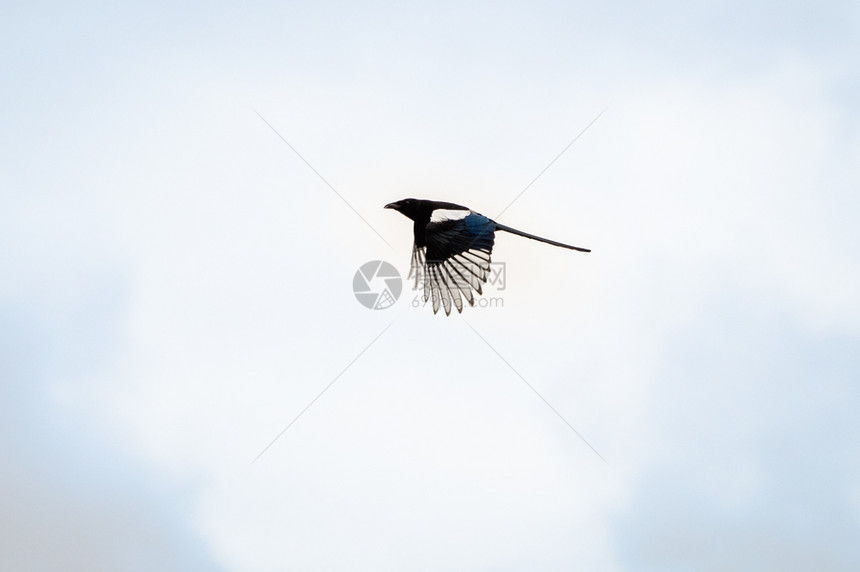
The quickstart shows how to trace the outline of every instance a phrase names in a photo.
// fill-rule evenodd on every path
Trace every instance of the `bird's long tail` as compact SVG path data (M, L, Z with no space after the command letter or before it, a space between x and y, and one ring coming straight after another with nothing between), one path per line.
M591 252L590 249L569 245L533 235L510 227L506 226L494 221L496 229L534 240L560 247L583 252Z

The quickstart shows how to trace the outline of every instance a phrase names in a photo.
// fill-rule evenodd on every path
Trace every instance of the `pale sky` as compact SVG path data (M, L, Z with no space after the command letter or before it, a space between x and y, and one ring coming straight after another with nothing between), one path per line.
M436 4L306 2L223 5L165 3L134 6L30 3L0 9L0 450L0 565L3 570L211 570L215 571L369 570L860 570L860 230L860 10L855 3L510 3ZM486 292L503 303L447 317L411 307L411 289L389 310L368 310L352 296L353 275L368 260L385 260L408 273L412 223L382 205L409 196L457 202L494 218L603 110L599 118L498 220L522 230L593 249L590 255L557 249L513 236L497 236L493 260L506 263L506 288ZM255 463L251 460L334 379L335 383ZM256 115L261 114L360 215L366 223ZM534 387L608 462L604 463L528 386Z

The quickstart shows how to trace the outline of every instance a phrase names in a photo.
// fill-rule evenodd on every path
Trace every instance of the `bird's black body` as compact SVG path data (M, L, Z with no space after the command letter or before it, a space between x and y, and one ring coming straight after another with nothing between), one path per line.
M420 247L426 247L426 229L427 225L431 220L433 211L440 209L451 210L469 211L469 209L457 204L439 201L432 201L416 199L405 199L396 203L391 203L384 207L395 209L414 221L413 229L414 227L415 246Z
M496 229L556 246L586 252L591 250L561 243L526 233L498 223L463 206L447 202L408 198L384 206L396 210L413 221L414 241L410 278L414 275L416 288L420 279L424 276L424 297L425 303L432 295L433 311L437 312L441 303L445 310L446 316L450 314L452 303L460 313L463 307L461 295L466 298L470 305L474 305L473 290L481 294L481 285L487 279Z

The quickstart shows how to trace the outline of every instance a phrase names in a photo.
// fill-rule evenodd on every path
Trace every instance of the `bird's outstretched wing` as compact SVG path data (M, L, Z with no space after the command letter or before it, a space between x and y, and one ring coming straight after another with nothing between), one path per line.
M440 305L444 308L446 315L450 315L452 304L462 313L464 297L470 305L474 305L474 291L481 295L481 284L486 281L489 274L494 237L495 225L489 218L467 210L464 217L455 219L430 220L425 231L426 248L424 254L424 301L431 297L434 314L438 312ZM413 251L413 267L421 255Z

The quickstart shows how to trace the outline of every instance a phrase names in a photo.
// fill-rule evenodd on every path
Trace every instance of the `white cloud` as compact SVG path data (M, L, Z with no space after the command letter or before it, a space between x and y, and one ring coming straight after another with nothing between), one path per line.
M616 519L618 549L629 567L662 569L689 568L806 570L812 567L829 570L851 570L860 556L852 541L860 530L860 514L851 502L860 469L856 461L860 438L853 408L859 396L852 379L857 359L844 349L856 345L856 336L819 338L799 330L796 320L739 297L715 297L712 307L676 334L684 340L667 356L651 399L651 410L661 414L645 424L653 428L646 439L654 454L642 471L629 503Z
M27 199L8 198L2 217L3 244L15 246L3 256L4 290L0 295L0 387L0 447L4 464L0 473L0 566L5 570L169 570L218 570L204 543L191 528L186 507L193 502L185 492L174 490L133 453L122 450L107 421L111 414L99 409L96 379L104 375L104 383L121 384L109 371L121 342L122 301L126 291L110 246L103 247L93 240L99 225L84 211L65 210L62 215L50 205L39 204L36 211L26 208Z
M858 555L827 543L853 533L857 486L856 468L833 459L856 456L856 426L843 405L856 398L831 363L850 367L848 344L857 335L856 140L846 128L858 115L849 97L851 66L821 38L844 38L851 13L841 3L808 13L765 6L697 10L629 4L614 12L546 2L538 6L409 8L323 4L79 14L75 20L18 16L34 36L5 34L20 81L3 85L14 105L0 115L15 136L3 142L4 224L0 250L2 307L33 340L11 353L16 367L47 372L34 390L14 368L14 406L28 402L50 422L51 434L70 432L69 451L93 447L98 476L82 483L54 476L62 469L83 470L73 456L33 447L33 432L9 433L8 446L35 451L16 489L33 476L84 527L86 554L113 564L110 535L117 531L133 562L152 545L169 545L177 568L213 560L235 570L455 568L472 569L624 569L761 565L784 562L771 548L791 543L786 559L851 567ZM493 217L607 104L609 111L503 215L505 224L595 249L589 256L560 251L513 237L498 237L495 258L509 265L504 309L467 309L466 319L611 462L607 468L464 323L405 307L370 313L351 298L352 273L364 262L382 257L407 270L410 224L381 205L411 195L453 200ZM255 465L246 464L393 319L396 323ZM392 252L251 110L256 108L395 247ZM832 441L832 459L805 442L796 450L779 436L829 435L834 416L845 439ZM32 537L69 526L21 508L10 521L28 522ZM124 506L92 491L113 483L145 501ZM820 529L790 525L796 510L822 516ZM72 548L57 547L45 562L75 562ZM833 395L815 402L809 383L820 378ZM789 396L774 402L775 379L787 379ZM804 460L808 455L833 471L830 481ZM725 408L736 408L734 423L717 422ZM747 560L723 561L723 544ZM91 506L117 506L119 514L83 510ZM676 504L657 518L660 500ZM828 494L803 496L835 482ZM110 462L116 449L132 460Z

